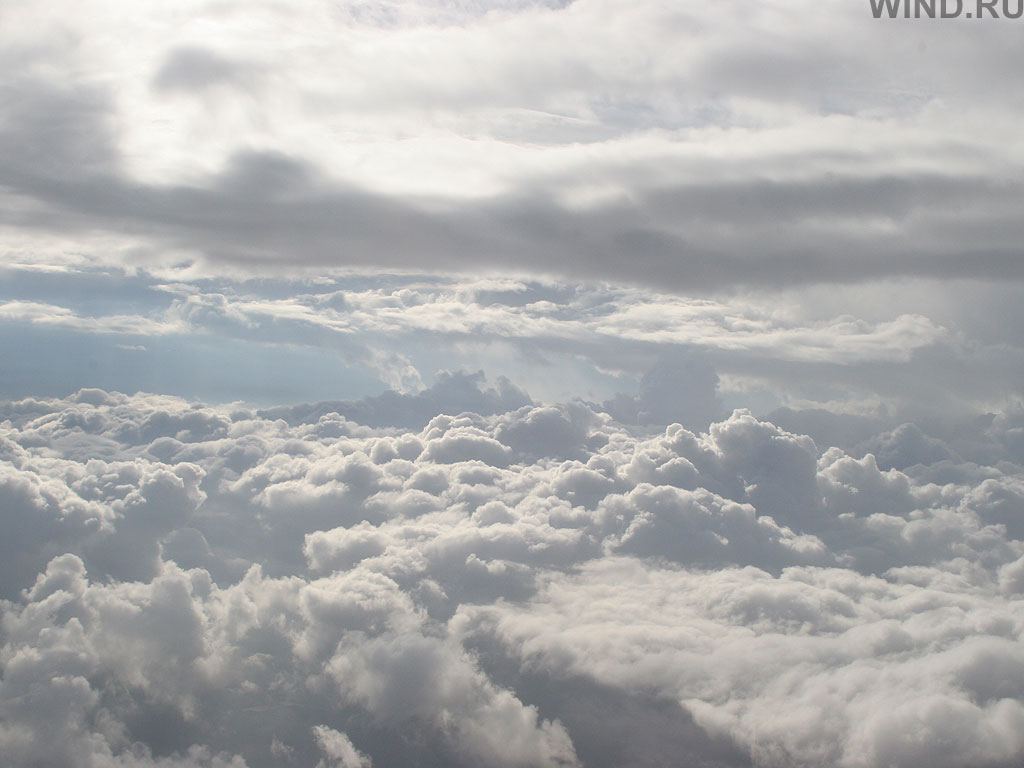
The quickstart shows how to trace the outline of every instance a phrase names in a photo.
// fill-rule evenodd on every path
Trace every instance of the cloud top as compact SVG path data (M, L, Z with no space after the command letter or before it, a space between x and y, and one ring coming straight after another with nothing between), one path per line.
M292 420L147 395L128 396L92 389L64 399L32 399L5 404L0 487L4 512L2 736L13 766L50 762L87 765L382 765L658 765L658 749L676 749L707 765L1011 765L1024 750L1020 644L1024 546L1017 520L1020 466L970 463L908 426L870 442L890 452L905 443L917 463L885 470L873 454L850 455L739 411L698 434L676 424L651 432L631 430L585 405L527 405L504 412L437 414L418 430L366 427L337 413L311 413ZM625 754L605 750L593 713L615 711L606 734L642 721L646 736ZM932 478L955 469L959 478L939 485ZM1006 439L994 426L993 446Z

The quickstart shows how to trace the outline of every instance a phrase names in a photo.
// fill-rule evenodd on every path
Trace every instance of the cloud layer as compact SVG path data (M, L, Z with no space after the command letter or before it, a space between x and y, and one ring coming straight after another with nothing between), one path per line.
M692 9L654 0L623 5L602 0L567 3L309 3L299 12L274 2L211 4L198 0L168 9L138 9L110 0L92 3L88 14L65 13L58 0L42 4L14 3L6 10L3 36L5 112L0 133L7 241L36 261L173 265L188 261L204 272L281 273L346 266L528 273L634 282L689 291L728 287L858 282L900 277L1020 279L1018 102L990 73L1020 68L1013 22L875 20L867 2L830 5L794 0L755 10L737 1Z
M211 279L82 267L47 270L10 265L0 279L0 350L20 358L22 365L0 372L0 390L9 396L66 395L85 385L127 391L156 391L218 402L238 400L274 405L358 398L388 389L423 395L420 403L380 401L376 407L394 417L403 408L403 426L419 428L442 408L492 412L472 384L437 401L438 371L485 370L496 384L503 377L548 403L582 397L601 404L622 422L678 422L699 430L739 406L764 416L779 408L826 411L875 419L874 432L910 421L960 420L962 432L976 416L1011 408L1020 397L1024 363L1019 341L1009 330L1021 312L1012 285L908 283L873 289L728 294L698 298L605 284L428 275L338 275L286 281ZM373 413L348 411L336 402L334 409L370 426L382 424ZM819 436L817 428L806 419L795 429ZM505 400L505 410L526 403Z
M867 441L878 453L828 448L740 410L698 435L678 425L638 432L581 403L435 415L420 429L366 426L322 407L280 418L157 396L82 390L71 398L15 400L4 405L0 491L4 518L2 740L12 765L150 766L377 765L667 765L678 759L702 765L900 766L1015 765L1023 751L1024 528L1020 523L1024 473L1005 453L1020 429L1012 413L993 421L985 439L1002 460L980 465L910 425Z

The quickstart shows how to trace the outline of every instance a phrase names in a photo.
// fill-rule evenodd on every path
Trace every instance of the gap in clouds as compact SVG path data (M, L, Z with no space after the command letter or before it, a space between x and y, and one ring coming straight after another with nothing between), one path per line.
M634 397L653 397L656 371L676 365L660 386L668 399L679 386L688 394L689 407L703 412L674 418L700 428L734 407L753 407L764 415L778 408L830 410L895 420L969 416L1005 408L1024 364L1024 357L999 326L990 324L971 307L979 301L1010 305L1010 296L996 285L964 286L966 299L956 300L952 287L938 291L928 283L905 285L906 298L868 304L865 291L805 290L800 304L769 291L687 297L613 285L523 279L348 275L294 281L209 279L80 268L43 272L9 266L0 282L0 318L7 350L23 362L3 375L7 395L28 395L35 380L41 393L66 394L82 386L169 392L213 401L240 400L267 405L367 396L388 390L415 392L431 385L439 371L484 370L492 380L503 376L545 402L581 398L606 404L624 422L643 420L627 412ZM50 345L64 345L65 354L44 354ZM919 396L930 391L931 407Z

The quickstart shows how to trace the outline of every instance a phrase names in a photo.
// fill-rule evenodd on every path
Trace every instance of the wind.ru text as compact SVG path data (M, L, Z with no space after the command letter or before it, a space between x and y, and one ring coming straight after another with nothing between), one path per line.
M995 18L1020 19L1024 13L1024 0L939 0L869 0L872 14L876 18L929 18L933 19L974 18Z

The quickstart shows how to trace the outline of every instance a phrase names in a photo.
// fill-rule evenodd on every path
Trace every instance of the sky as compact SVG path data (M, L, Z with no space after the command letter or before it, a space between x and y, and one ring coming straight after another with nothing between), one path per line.
M1010 768L1024 758L1024 234L1022 24L1010 0L987 10L966 0L956 18L876 18L869 0L658 1L564 0L185 0L177 2L6 0L0 7L0 495L0 750L13 768L525 767Z

